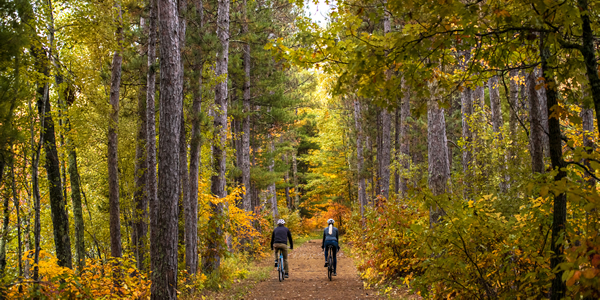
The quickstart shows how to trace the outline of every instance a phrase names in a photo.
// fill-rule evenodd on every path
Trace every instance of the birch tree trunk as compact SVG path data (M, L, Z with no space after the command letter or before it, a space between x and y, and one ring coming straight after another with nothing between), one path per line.
M275 222L275 226L279 215L277 203L276 185L274 181L273 183L268 186L270 197L269 201L271 205L273 221ZM275 148L273 140L269 132L266 139L270 141L270 163L268 168L270 173L274 173L274 165L275 163L274 158Z
M110 101L111 109L108 133L108 164L109 186L110 222L111 250L111 256L116 257L122 257L120 214L119 192L118 157L118 138L119 108L119 99L121 76L122 57L121 54L123 41L121 7L118 1L115 5L118 11L116 36L117 38L118 49L114 52L112 63L112 69L110 93Z
M357 162L358 184L358 198L360 206L361 216L364 216L364 209L367 203L366 186L366 181L364 177L364 172L363 139L363 134L361 126L361 109L359 100L354 100L354 110L355 124L357 135Z
M224 80L216 85L215 94L215 104L216 108L214 120L215 140L213 151L213 162L215 174L211 179L211 192L217 197L222 198L226 197L226 181L225 177L226 165L227 112L227 84L229 52L229 11L230 5L229 0L218 0L217 21L217 34L220 44L220 48L217 52L217 57L215 71L217 77L224 75ZM222 247L222 241L223 229L218 220L223 212L223 206L220 204L216 205L211 203L211 217L209 222L212 233L207 245L209 249L207 255L205 263L205 268L208 273L218 270L220 263L220 255Z
M158 202L158 210L155 214L158 226L151 242L156 244L156 251L152 257L152 282L151 293L152 299L177 299L177 281L178 219L179 182L179 161L180 157L179 148L182 112L181 67L179 37L179 28L177 4L176 0L158 0L160 42L160 61L161 65L160 82L160 115L159 130L160 134L159 145L158 186L157 190Z
M428 174L429 172L428 185L434 196L440 195L446 193L447 182L450 176L445 120L444 113L444 109L439 107L437 98L436 83L432 83L430 87L432 91L432 98L428 104ZM440 221L440 220L446 213L439 207L433 205L430 209L430 226Z
M537 173L541 173L544 171L543 152L543 142L542 138L543 132L543 127L541 122L541 118L539 106L539 101L538 94L535 88L536 84L535 74L533 70L527 75L526 80L527 96L529 99L530 132L529 137L530 151L532 167L532 172Z

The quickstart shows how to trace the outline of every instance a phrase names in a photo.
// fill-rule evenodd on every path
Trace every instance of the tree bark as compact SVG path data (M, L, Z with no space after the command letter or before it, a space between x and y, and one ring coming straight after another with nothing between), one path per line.
M363 142L363 134L361 126L361 109L359 100L354 100L354 110L355 124L357 135L357 164L358 186L358 197L360 208L361 216L364 216L364 209L367 203L366 186L366 181L363 175L364 171Z
M216 110L214 120L215 142L213 148L213 163L215 174L211 178L211 191L214 196L220 198L227 197L225 172L226 170L226 150L227 128L227 86L229 51L229 11L230 5L229 0L218 0L217 19L217 37L220 43L220 48L217 52L215 71L217 77L224 75L225 79L217 84L215 90L215 102ZM215 204L211 203L211 216L209 220L209 226L211 229L211 235L207 243L208 251L205 262L205 270L209 273L218 270L220 263L220 257L222 249L222 241L223 230L222 225L218 221L223 213L223 208L222 204Z
M292 154L293 174L294 194L294 205L297 209L299 206L299 196L297 170L297 163L296 152L295 150L293 154Z
M194 99L192 105L191 121L192 125L190 148L190 157L189 178L190 184L189 205L184 207L185 213L185 220L186 264L189 275L193 276L197 273L198 263L198 205L199 175L201 140L201 131L200 124L202 96L202 78L203 60L201 50L197 50L196 71L197 77L197 86L194 92ZM196 8L196 15L199 22L199 34L202 35L203 13L202 0L195 2Z
M563 256L564 250L563 246L560 241L565 229L566 223L566 206L567 198L565 193L561 193L554 196L553 211L553 218L551 240L551 250L553 254L550 267L552 271L565 260ZM551 160L553 169L558 169L558 173L555 175L554 180L559 181L566 177L566 172L563 168L565 165L562 156L562 149L560 120L554 117L548 119L549 127L549 146ZM552 69L548 62L550 55L549 47L545 43L545 33L540 33L540 51L542 71L544 75L547 94L548 116L552 115L552 110L558 108L558 97ZM552 282L550 292L550 299L555 300L561 299L565 296L566 290L566 285L562 278L563 271L559 270Z
M275 226L279 215L277 203L276 185L274 181L273 183L268 186L270 197L269 201L271 206L273 221L275 222ZM270 133L267 133L267 140L270 141L270 163L268 168L270 173L274 173L274 169L275 159L274 161L275 149L274 142Z
M490 96L490 106L491 110L493 131L497 134L497 139L501 141L503 138L501 129L502 129L504 123L502 115L499 88L499 81L498 76L494 76L488 80L488 88ZM502 179L499 185L501 193L506 193L507 189L507 179L505 175L506 167L506 160L503 156L501 167L501 175Z
M157 243L158 239L157 235L159 228L158 218L157 214L158 210L157 187L156 154L156 122L155 111L156 59L156 39L157 4L157 0L149 0L148 37L148 60L146 101L147 127L147 142L146 147L147 163L147 175L146 190L149 207L150 231L150 252L152 269L154 269L153 262L158 254L157 249Z
M119 186L118 163L118 138L119 108L119 97L121 77L122 56L121 55L123 41L121 7L118 1L115 5L118 11L117 27L116 32L118 47L113 56L110 95L110 101L111 109L108 133L108 164L109 186L110 222L111 250L111 256L116 257L121 257L122 253L120 221Z
M410 167L410 145L409 128L408 119L410 115L410 91L409 86L403 85L404 92L401 105L400 118L400 133L401 145L400 147L401 163L404 172L408 172ZM402 196L406 196L408 189L408 179L405 175L401 180L400 185L400 192Z
M447 182L450 176L450 172L448 158L448 153L444 109L439 107L437 98L436 83L432 83L430 88L432 91L432 98L428 104L428 174L429 172L428 185L434 196L440 195L446 193ZM430 208L430 226L438 222L445 214L442 208L435 205Z
M51 112L50 102L45 95L46 101L38 101L39 117L44 119L43 126L43 138L46 161L45 167L47 172L47 177L49 184L49 188L51 213L54 230L54 241L59 265L65 267L72 268L72 258L70 238L69 234L68 217L65 207L65 202L63 196L60 169L55 138L55 133L54 124ZM47 94L47 87L45 92Z
M536 84L535 74L533 70L527 75L526 80L527 95L529 99L530 135L529 133L530 145L530 151L532 167L532 172L537 173L541 173L544 171L543 152L543 139L542 141L543 129L541 119L538 94L535 88Z
M20 206L20 201L18 197L18 193L17 189L16 180L14 172L14 161L11 165L12 192L13 200L15 208L16 214L17 239L18 244L17 247L18 271L18 276L23 276L22 259L22 240L21 229Z
M544 83L541 79L543 76L540 68L535 68L534 71L537 92L538 96L539 104L539 109L541 122L542 138L543 151L545 157L549 157L549 137L548 139L549 128L547 111L547 101L546 88L544 87Z
M67 138L67 144L71 147L69 150L68 167L71 189L71 198L73 207L74 223L76 245L75 245L77 257L77 267L80 272L85 266L85 245L83 212L81 194L81 185L78 171L76 149L71 140ZM66 120L67 130L71 131L69 119Z
M177 299L177 281L178 263L177 259L178 241L178 211L179 189L179 161L180 157L179 148L182 112L181 94L181 56L179 40L179 28L177 4L176 0L158 0L160 42L160 61L161 65L160 82L160 113L159 130L160 136L159 143L158 172L159 176L157 194L159 200L158 209L155 214L157 223L156 232L152 237L151 243L156 244L156 251L152 257L152 282L151 293L152 299Z
M401 108L397 107L395 110L394 135L394 151L395 157L397 161L397 166L394 173L394 191L397 196L400 190L400 181L401 183L399 168L401 160L400 149L400 122ZM401 103L398 104L401 106Z
M145 264L147 248L148 214L148 202L146 185L148 180L147 171L147 154L145 148L147 141L147 120L145 94L142 86L138 100L138 129L136 147L135 176L134 208L132 238L133 251L137 262L137 266L139 270L145 270Z
M244 117L242 121L242 160L241 164L242 178L242 183L246 190L243 196L243 206L246 211L252 211L252 204L250 186L250 108L251 92L250 87L251 83L250 79L251 71L251 64L250 41L248 40L243 46L243 58L244 74L245 78L243 86L243 103ZM247 1L243 0L243 15L244 21L242 27L242 31L248 38L249 32L248 26L247 5Z
M464 174L464 178L463 182L465 187L464 190L464 196L465 198L469 197L472 191L472 187L469 178L472 178L473 148L473 133L469 124L469 120L473 114L473 91L469 88L465 88L461 94L462 127L462 136L465 143L462 154L462 166Z
M4 195L3 208L3 223L1 235L0 240L0 274L3 278L6 275L5 270L7 262L6 257L6 245L8 241L8 229L10 213L9 208L10 199L10 195ZM1 171L3 174L3 170L0 170Z

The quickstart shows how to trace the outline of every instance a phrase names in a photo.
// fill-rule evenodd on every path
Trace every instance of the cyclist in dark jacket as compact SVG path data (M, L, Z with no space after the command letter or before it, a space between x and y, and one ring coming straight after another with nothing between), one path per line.
M283 256L284 261L285 277L288 278L289 276L288 259L288 251L287 242L289 239L290 245L290 250L293 249L293 242L292 238L291 233L288 228L284 226L285 222L282 218L277 221L278 226L274 230L272 234L271 241L271 250L275 250L275 267L277 267L278 255L277 250L281 251Z
M328 267L327 258L328 260L328 253L325 248L328 246L333 246L333 267L334 269L333 276L336 276L337 260L337 252L340 250L339 243L338 229L334 226L333 228L334 220L330 219L326 222L328 223L328 227L324 229L323 239L322 243L322 247L325 251L325 267Z

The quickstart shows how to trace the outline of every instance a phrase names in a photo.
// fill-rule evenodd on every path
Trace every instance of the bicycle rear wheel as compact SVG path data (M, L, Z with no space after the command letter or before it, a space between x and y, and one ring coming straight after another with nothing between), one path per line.
M280 252L279 263L279 281L283 281L285 278L285 274L284 263L283 256Z
M328 247L328 277L330 281L332 281L333 265L333 249L332 247Z

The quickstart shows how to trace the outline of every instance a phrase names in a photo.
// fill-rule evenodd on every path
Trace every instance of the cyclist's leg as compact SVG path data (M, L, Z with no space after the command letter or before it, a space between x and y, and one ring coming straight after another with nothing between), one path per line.
M288 249L287 245L282 245L280 249L281 253L282 251L284 261L284 265L285 273L287 274L289 273L288 260Z
M334 245L332 246L333 250L333 263L334 273L336 273L337 263L337 245Z

